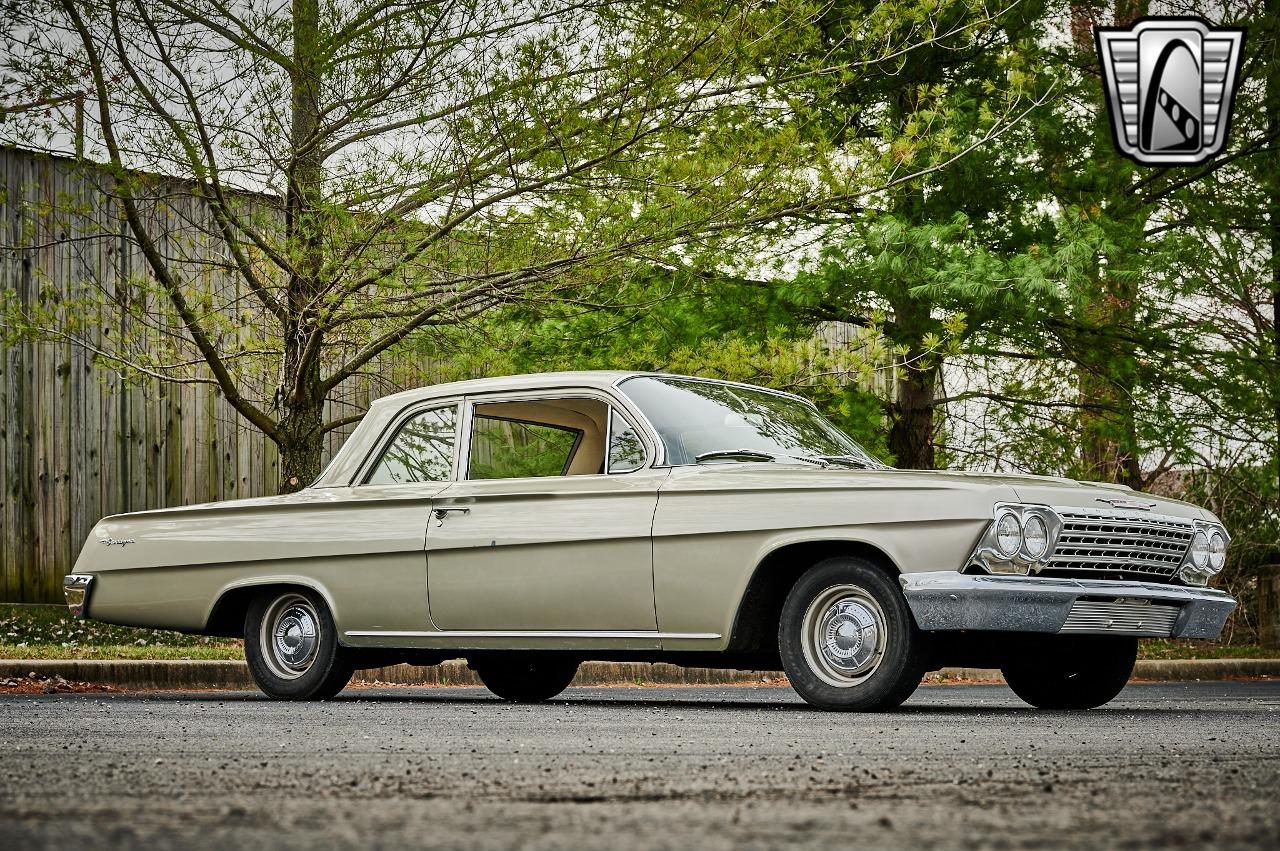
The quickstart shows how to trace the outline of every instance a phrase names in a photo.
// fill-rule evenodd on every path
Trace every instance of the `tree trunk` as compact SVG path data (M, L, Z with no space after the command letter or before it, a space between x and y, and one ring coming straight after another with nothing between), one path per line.
M322 468L323 439L323 404L311 404L293 407L286 411L278 426L279 439L277 444L280 454L280 489L282 493L292 492L309 485L319 474Z
M938 367L919 368L910 365L899 367L896 398L890 409L891 421L887 446L895 457L895 465L902 469L933 469L936 461L934 430L935 391L938 373ZM907 358L919 357L917 352Z
M1271 167L1266 183L1269 212L1268 237L1271 263L1272 329L1272 359L1270 383L1276 430L1276 442L1272 461L1277 467L1277 483L1280 488L1280 170ZM1280 0L1266 0L1263 20L1269 22L1263 38L1269 38L1270 54L1262 57L1267 66L1265 100L1267 130L1272 139L1280 138ZM1280 489L1276 499L1280 500Z
M1108 364L1095 361L1081 366L1079 373L1079 394L1082 407L1080 449L1080 461L1084 477L1091 480L1123 483L1138 490L1143 484L1135 422L1127 383L1121 376L1106 374Z
M892 300L893 319L889 332L893 342L906 347L906 353L897 367L895 399L889 407L890 426L887 446L894 455L896 467L903 469L934 469L936 462L934 435L936 388L941 369L941 357L936 353L922 350L921 343L927 333L937 331L929 303L905 293ZM911 199L901 199L908 204Z
M1075 341L1080 409L1080 462L1085 478L1126 484L1138 490L1142 486L1141 455L1132 396L1137 384L1137 359L1132 344L1126 341L1125 330L1134 326L1136 295L1131 284L1109 277L1100 265L1091 302L1084 312L1085 324L1095 331ZM1092 28L1106 7L1086 0L1071 4L1073 34L1082 63L1096 62ZM1126 195L1130 168L1117 154L1107 154L1114 157L1109 175L1104 165L1097 201L1103 208L1112 208L1114 197ZM1126 26L1146 14L1148 3L1143 0L1123 0L1114 6L1114 25ZM1096 93L1097 138L1103 151L1110 151L1108 119L1100 86ZM1140 245L1142 221L1138 218L1138 233L1129 234L1123 245ZM1114 264L1123 258L1109 257Z
M320 130L321 32L318 0L293 0L293 67L290 74L291 96L291 141L294 154L288 169L286 199L286 239L293 268L287 284L287 322L284 328L281 385L275 397L281 409L278 446L281 454L280 491L285 494L306 486L320 474L323 448L323 398L317 398L321 381L319 354L322 331L318 328L317 301L324 289L320 277L324 264L324 166L317 137Z

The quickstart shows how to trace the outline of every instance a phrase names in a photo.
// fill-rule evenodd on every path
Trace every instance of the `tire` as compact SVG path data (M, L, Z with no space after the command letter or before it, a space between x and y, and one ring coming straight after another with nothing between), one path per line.
M1050 710L1078 710L1096 708L1109 702L1121 692L1132 674L1136 660L1138 643L1136 638L1120 636L1047 636L1031 643L1016 659L1002 667L1003 676L1016 695L1036 708Z
M926 639L917 628L896 579L868 561L853 557L833 557L820 562L804 573L786 597L780 617L778 638L781 660L792 686L807 703L822 709L837 711L881 711L897 707L917 689L926 670L927 652Z
M547 701L557 696L567 688L575 677L579 664L578 660L528 653L473 661L471 665L487 689L503 700L520 703L533 703Z
M313 592L304 588L270 591L255 598L249 607L245 622L245 653L251 675L261 690L272 698L294 700L318 700L332 698L348 684L354 671L353 658L349 651L339 645L334 620L323 600Z

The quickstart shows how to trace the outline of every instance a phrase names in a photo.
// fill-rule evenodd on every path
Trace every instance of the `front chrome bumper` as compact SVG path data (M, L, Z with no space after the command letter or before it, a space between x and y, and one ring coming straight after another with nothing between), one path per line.
M940 571L901 575L906 600L920 629L927 631L991 631L1090 634L1113 634L1208 639L1217 638L1237 602L1229 595L1219 590L1136 582L964 574L954 571Z
M77 574L72 574L64 576L64 594L68 608L73 617L80 618L85 617L90 589L94 579L93 575Z

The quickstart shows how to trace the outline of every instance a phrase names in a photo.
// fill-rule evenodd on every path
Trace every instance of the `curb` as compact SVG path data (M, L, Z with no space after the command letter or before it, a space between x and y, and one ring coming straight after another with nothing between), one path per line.
M0 660L0 679L29 677L44 678L60 677L67 681L99 684L127 690L204 689L257 689L244 661L184 660ZM572 686L586 686L632 684L709 685L750 682L769 683L783 678L779 672L744 671L683 667L669 664L589 662L582 664ZM432 686L483 686L476 674L462 660L452 660L436 666L411 666L405 664L357 671L355 680L367 683Z
M1215 681L1260 678L1280 678L1280 659L1237 658L1232 659L1140 660L1136 664L1130 681L1167 682L1196 681ZM957 667L944 669L927 674L925 683L944 683L950 681L986 681L1004 683L1004 678L999 669Z
M106 685L125 690L255 689L246 664L241 661L171 660L0 660L0 679L29 676ZM667 685L721 685L735 683L771 684L786 679L781 672L687 668L670 664L589 662L581 664L573 686L662 684ZM1280 659L1208 659L1204 660L1139 660L1133 679L1161 682L1280 677ZM368 683L432 686L481 686L478 676L461 661L450 661L437 666L423 667L403 665L358 671L356 679ZM946 668L928 675L925 682L974 681L1004 681L997 669Z

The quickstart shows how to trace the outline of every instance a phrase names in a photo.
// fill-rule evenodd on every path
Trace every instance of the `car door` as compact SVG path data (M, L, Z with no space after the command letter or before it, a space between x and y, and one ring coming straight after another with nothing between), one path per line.
M659 487L669 471L645 468L647 453L636 429L599 396L575 394L489 397L467 400L462 450L466 455L457 480L433 501L434 517L427 536L430 611L433 624L441 630L493 634L554 632L576 634L656 633L650 535Z
M347 639L357 643L393 632L425 630L429 616L427 596L425 544L433 500L454 479L461 408L459 399L438 401L404 412L389 428L342 496L345 511L340 519L331 513L329 526L313 529L315 539L341 542L331 549L353 549L358 557L327 560L334 575L326 581L342 599L343 623Z

